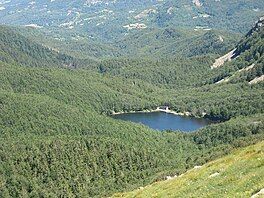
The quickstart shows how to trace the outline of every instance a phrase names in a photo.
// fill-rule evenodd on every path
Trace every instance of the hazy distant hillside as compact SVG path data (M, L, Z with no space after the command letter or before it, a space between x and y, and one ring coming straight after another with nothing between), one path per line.
M144 29L166 27L188 27L193 29L193 31L199 30L206 31L210 29L222 29L244 33L259 16L263 15L264 11L264 7L262 1L258 0L250 0L242 3L238 0L230 2L226 0L220 1L206 1L202 0L195 3L191 0L185 1L181 0L177 1L172 1L168 0L162 1L155 0L149 1L130 1L122 0L110 1L85 1L79 0L74 2L70 1L41 1L31 2L24 0L20 1L1 1L0 6L0 23L4 24L23 25L35 28L51 28L58 31L61 28L68 31L68 34L73 32L83 34L91 38L97 38L110 40L117 39L133 32L139 32ZM62 37L57 39L64 39Z
M258 0L251 0L245 1L235 0L231 1L227 0L215 1L210 0L180 1L176 1L168 0L170 1L165 1L164 6L162 6L158 12L159 13L155 20L160 26L164 26L171 25L184 27L185 26L191 26L196 29L225 29L242 32L244 33L251 25L254 20L258 20L256 16L262 16L264 12L264 6L262 1Z
M253 23L263 12L264 6L260 0L234 1L181 0L177 1L167 0L110 0L106 1L92 0L42 0L38 1L18 0L0 0L0 25L0 39L0 197L108 197L117 192L131 191L163 179L170 175L180 175L193 168L228 154L235 149L247 146L264 140L264 123L263 18L252 28ZM151 111L161 106L166 106L179 116L197 117L202 120L209 119L214 123L191 133L170 130L157 131L141 124L113 119L110 115L120 112ZM249 181L245 178L232 177L224 183L231 186L239 181ZM256 192L260 187L256 182L249 192ZM223 193L222 182L217 190ZM244 169L253 167L243 163ZM258 163L256 169L262 173L261 168ZM235 166L234 173L238 170L245 172ZM192 178L187 177L189 185Z
M0 4L1 8L0 13L0 23L6 24L21 25L37 28L52 28L57 29L62 28L71 32L81 32L92 38L94 37L105 38L112 38L113 36L117 36L126 28L122 28L129 20L126 18L133 14L129 12L131 7L134 9L141 9L148 5L153 5L154 1L120 1L104 0L106 1L88 1L80 0L73 2L69 0L65 1L58 0L52 1L34 1L30 2L26 0L20 1L2 1ZM109 34L110 30L112 34Z
M177 1L160 1L156 0L148 1L127 1L123 0L109 1L83 1L79 0L74 2L57 0L53 1L42 1L30 2L24 0L20 1L2 1L0 4L0 23L5 24L19 25L27 28L22 32L26 37L33 38L37 42L59 50L66 54L80 58L87 59L93 59L126 56L135 56L169 57L181 55L186 56L193 56L207 54L221 54L233 47L236 42L240 39L240 34L246 32L259 17L264 14L264 7L261 1L257 0L251 0L247 1L242 4L238 0L230 2L225 0L221 1L198 1L195 3L191 0L185 1L181 0ZM35 34L33 30L37 30Z

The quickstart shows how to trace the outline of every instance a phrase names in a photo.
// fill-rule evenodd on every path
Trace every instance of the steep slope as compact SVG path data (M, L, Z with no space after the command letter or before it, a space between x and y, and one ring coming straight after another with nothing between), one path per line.
M200 108L207 108L203 105L211 104L209 108L219 116L225 116L222 111L216 112L214 108L225 110L223 100L212 102L208 94L212 97L222 98L223 93L228 95L227 91L221 92L212 88L180 92L173 90L167 90L156 87L141 80L108 77L89 70L70 70L62 68L23 67L0 62L0 103L1 107L0 116L0 138L2 143L0 147L1 158L0 169L1 180L0 196L94 196L105 196L118 191L135 189L140 186L148 184L170 172L182 173L194 165L201 164L229 152L234 148L250 144L263 139L263 114L253 115L263 109L259 89L252 89L240 93L241 88L237 87L235 91L250 99L254 93L256 99L251 101L247 104L247 108L236 108L244 105L243 100L235 105L230 103L232 111L224 113L239 115L243 114L238 109L244 110L244 114L251 116L233 119L228 122L207 127L194 134L174 133L160 133L140 125L114 120L102 114L117 111L136 110L153 108L169 101L174 108L190 108L196 111L197 107L194 103ZM228 101L239 101L235 97ZM231 93L234 87L229 88Z
M161 59L139 58L122 58L110 59L101 61L98 67L98 71L103 74L107 75L123 77L130 79L140 79L147 82L158 86L162 88L177 88L194 87L200 82L204 80L204 74L210 71L210 65L213 59L205 55L200 57L188 58L178 57Z
M167 88L162 87L168 80L162 80L163 76L162 64L157 64L152 71L161 71L158 80L142 76L138 77L138 71L129 70L127 74L116 75L102 72L105 65L97 66L102 69L101 73L87 69L70 69L60 66L65 64L64 59L60 59L61 54L53 52L22 38L13 39L13 34L2 34L3 44L0 53L9 58L0 62L0 163L0 197L97 197L108 196L119 191L129 191L161 179L170 174L182 174L196 165L200 165L229 153L234 149L258 142L264 139L264 93L263 84L250 85L238 82L231 84L216 85L207 83L206 80L194 82L183 89ZM177 112L189 111L193 116L205 116L228 121L209 126L191 134L179 132L160 132L152 130L142 125L115 120L105 115L115 111L123 111L151 109L164 104L168 105ZM35 48L39 51L44 51L50 61L44 64L50 67L43 67L42 62L46 55L40 58L35 55ZM182 65L180 73L171 75L174 81L186 71ZM21 61L12 54L13 50L24 57L26 61ZM211 70L208 63L204 68L214 73L219 70ZM194 66L189 70L194 71L199 68ZM30 46L27 52L22 46ZM206 84L200 87L192 85L196 84ZM116 63L111 62L113 71ZM136 63L136 70L142 65ZM148 71L143 68L140 72Z
M72 56L84 59L93 59L95 60L107 58L127 57L146 57L155 59L160 58L169 58L177 56L190 57L209 54L209 55L216 56L222 54L236 45L242 35L232 32L215 30L207 31L200 30L194 31L190 28L177 28L173 27L159 28L154 28L143 30L139 32L132 32L116 39L114 42L103 42L93 36L88 36L84 33L79 32L66 35L61 30L53 32L54 31L46 31L42 29L36 29L28 27L14 27L13 29L29 39L41 44L60 51L61 53L65 53Z
M160 99L155 99L157 88L146 84L133 84L118 78L110 79L88 71L74 71L63 69L31 68L6 65L1 65L1 79L0 98L1 110L0 114L1 162L1 183L6 184L1 187L1 196L74 196L101 196L125 189L132 189L140 185L150 183L165 171L176 170L182 172L196 164L200 164L230 151L234 147L254 142L263 138L262 115L230 121L224 124L212 126L201 131L205 139L198 139L203 136L199 134L190 135L179 133L160 133L149 129L143 126L114 120L99 113L113 109L117 111L133 108L145 108L149 105L158 104ZM229 135L228 141L223 139L225 135L227 127ZM213 144L209 142L209 134L214 136ZM214 149L218 150L217 154L212 154ZM252 122L259 122L258 127ZM246 133L239 133L242 128Z
M112 57L118 57L122 55L121 50L112 45L108 43L104 43L97 39L93 36L88 36L83 33L78 32L66 35L60 30L54 32L52 31L46 31L42 29L37 29L29 27L13 26L13 30L19 33L29 39L35 41L35 42L55 49L65 54L81 59L90 59L97 60L101 58Z
M77 62L74 58L59 53L54 49L50 49L33 42L17 33L10 28L5 26L0 26L0 51L1 55L0 57L0 61L8 63L24 65L29 66L52 67L77 67Z
M150 197L251 197L263 197L263 193L258 193L264 189L264 141L255 145L246 148L240 149L227 156L199 167L194 168L179 176L173 177L167 177L167 181L157 182L129 193L119 194L114 195L113 197L139 197L137 198Z
M228 59L230 60L224 64L218 66L221 68L215 69L215 75L213 78L213 82L230 82L234 83L239 82L250 82L255 79L262 77L264 73L264 63L263 65L264 58L263 53L264 55L264 19L262 16L256 24L240 42L235 48L232 52L232 59Z
M1 73L0 102L1 106L0 117L0 138L2 143L0 147L1 156L0 161L0 179L1 183L0 196L81 196L102 197L118 191L135 189L140 186L148 184L170 172L182 173L191 167L201 164L229 152L234 148L253 143L264 138L263 114L249 116L231 120L225 123L210 126L192 134L157 132L141 125L118 121L101 114L113 109L118 110L147 108L159 103L160 98L155 99L157 88L143 83L135 85L117 78L110 79L88 71L74 71L62 69L31 68L5 65L1 65Z
M210 55L208 54L216 55L221 54L232 48L239 40L240 35L232 32L218 31L214 30L208 31L204 31L200 30L194 31L190 28L177 28L172 26L172 27L161 28L157 29L146 30L139 32L132 33L118 40L115 44L123 53L125 55L141 57L144 56L155 58L160 58L180 56L189 57L197 56L202 55Z
M140 79L164 87L164 86L172 88L200 87L204 85L213 84L221 85L226 82L231 82L235 84L247 81L248 83L261 82L263 71L263 29L263 19L260 19L252 29L235 47L232 51L223 57L219 58L214 62L214 58L217 51L224 54L230 50L227 46L230 45L221 45L216 32L209 32L195 39L188 40L188 39L178 40L184 42L180 46L173 44L174 48L170 46L170 51L174 49L179 50L184 49L182 53L193 56L192 58L178 58L180 57L157 59L141 58L112 59L101 61L98 70L102 73L134 79ZM158 57L160 56L153 51L152 50L154 56ZM194 46L189 50L187 45ZM177 35L178 31L170 33ZM166 53L166 48L159 49L162 50ZM200 56L203 54L207 54L204 56ZM226 58L230 61L225 61Z

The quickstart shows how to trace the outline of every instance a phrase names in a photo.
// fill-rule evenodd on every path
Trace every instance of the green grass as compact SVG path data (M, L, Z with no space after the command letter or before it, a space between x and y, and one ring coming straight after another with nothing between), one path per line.
M127 193L114 195L114 197L186 197L249 197L264 188L264 142L238 150L227 156L206 164L201 169L192 169L184 174L174 179L158 182L143 188ZM209 176L215 173L219 173L219 175L214 177Z
M239 59L232 61L231 70L225 70L229 66L223 66L222 70L209 70L212 59L197 57L188 60L189 66L185 66L187 59L177 59L170 61L154 61L138 60L134 57L136 61L126 60L122 61L118 60L104 61L97 65L87 65L87 69L78 69L79 60L50 50L4 28L0 29L0 179L0 197L105 197L118 192L128 192L161 180L168 175L185 173L196 165L200 165L229 154L236 148L243 147L264 140L264 83L251 86L245 81L232 82L221 85L214 85L215 79L219 80L254 62L263 60L262 42L261 34L254 33L254 38L247 38L241 47ZM257 177L252 179L245 175L251 166L243 167L245 163L241 162L239 167L228 168L232 161L226 161L225 166L212 167L196 173L191 171L181 178L178 186L172 183L164 188L171 196L184 197L188 193L193 197L200 197L204 191L206 197L213 197L214 193L223 197L224 191L231 192L239 188L244 192L250 185L255 187L247 192L249 195L263 187L261 179ZM187 111L198 116L205 113L210 117L229 121L208 126L194 133L169 132L158 132L139 124L115 120L106 116L113 111L123 111L151 109L166 104L179 113ZM224 180L216 181L208 176L218 171ZM224 177L224 174L235 172L243 169L243 173L230 177ZM261 63L255 73L250 74L250 78L261 74ZM172 189L179 189L179 194L175 196ZM254 162L254 166L260 168L262 164ZM89 69L99 68L101 73ZM170 195L164 193L159 196L166 197ZM247 187L242 189L240 182ZM149 192L146 197L156 193ZM236 197L233 192L229 197ZM112 72L106 73L107 69Z

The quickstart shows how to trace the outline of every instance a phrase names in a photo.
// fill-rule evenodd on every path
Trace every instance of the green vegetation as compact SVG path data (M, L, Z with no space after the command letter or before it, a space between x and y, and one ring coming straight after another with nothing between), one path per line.
M247 82L257 76L263 61L263 28L255 29L237 45L238 58L217 69L210 68L215 58L232 49L237 38L224 32L215 31L204 33L200 32L185 34L188 30L179 30L164 28L157 30L148 36L136 34L131 39L123 40L124 50L114 50L122 48L122 39L113 39L109 46L105 43L96 47L99 38L92 42L84 38L84 46L79 46L78 42L72 46L71 34L78 37L74 29L62 35L68 38L53 44L54 39L47 42L47 47L42 46L48 37L41 41L42 32L33 41L29 40L36 32L18 34L15 29L0 26L0 33L0 157L0 197L104 197L120 191L128 191L161 180L167 175L183 173L197 165L201 165L231 152L237 148L246 146L264 140L264 95L263 82L251 85ZM205 117L226 122L211 125L193 133L174 132L170 131L159 132L142 125L115 120L107 116L113 112L152 109L165 104L177 112L189 112L193 116ZM236 76L236 80L226 83L214 84L219 80L251 64L256 63L257 75L246 70L243 76ZM48 16L58 19L56 23L65 22L59 11ZM36 18L36 22L51 22L42 17L47 16L42 13ZM53 5L56 10L63 10L68 1L61 7L56 1ZM54 36L59 33L54 26L47 30ZM17 17L16 13L5 16L7 21ZM149 39L150 46L137 51L141 44L147 44ZM31 17L35 9L30 9L25 13ZM140 6L148 6L153 4L141 2ZM57 47L63 49L64 54L58 53ZM167 51L170 56L160 59ZM248 80L242 80L245 75L251 76ZM97 31L108 34L99 27ZM127 1L130 6L134 1ZM108 37L116 37L115 33ZM22 18L15 22L21 23ZM224 35L221 40L219 34Z
M231 2L227 0L216 1L204 0L200 0L201 5L199 6L194 5L193 1L188 1L180 0L178 1L168 0L164 2L164 5L159 8L157 14L153 20L160 26L165 27L163 26L186 27L200 27L217 29L226 30L245 33L251 27L253 18L257 19L258 17L263 16L263 5L261 1L255 0L250 0L242 3L238 0L235 0ZM171 14L168 14L168 9L171 8Z
M246 37L242 39L236 48L235 55L235 60L229 63L225 64L222 68L218 69L210 80L210 81L214 83L225 78L229 78L230 83L243 82L249 82L255 78L260 76L264 74L264 67L263 63L264 55L263 57L264 51L264 28L259 24L263 24L264 20L262 19L257 23L255 27L250 30Z
M112 84L109 78L102 78L99 74L61 69L27 68L4 65L1 69L2 76L1 83L1 140L1 172L3 185L1 191L5 195L16 196L25 194L29 196L38 195L63 195L67 196L74 195L102 196L125 189L130 190L160 178L165 174L176 170L180 173L195 165L203 163L229 152L236 147L253 143L263 138L263 114L246 118L238 118L225 123L210 126L194 134L170 133L160 133L139 125L114 120L98 113L114 104L121 109L124 104L134 105L139 108L141 104L152 104L151 100L137 99L147 97L142 94L137 97L133 95L142 93L135 89L128 95L127 91L132 89L116 78ZM107 85L115 86L110 89ZM116 93L114 89L120 90Z
M63 32L51 32L27 27L16 26L11 28L15 31L26 37L30 40L43 45L48 46L62 53L81 59L87 59L97 61L101 59L99 58L106 57L104 58L111 57L118 57L122 55L119 48L112 45L103 43L99 41L92 39L82 34L77 33L73 33L69 35L62 36Z
M264 141L253 146L238 150L227 156L206 164L202 167L198 169L193 169L178 177L170 180L154 183L144 188L128 193L114 195L113 197L148 197L211 197L249 197L257 193L263 188L264 179L264 170L263 166L264 162Z
M250 86L241 84L216 86L211 84L200 88L192 88L180 90L166 89L149 84L142 80L108 76L89 70L77 70L61 68L23 67L1 63L0 111L1 137L1 197L32 196L106 196L117 191L130 190L163 178L167 174L174 173L181 174L193 166L203 164L232 151L232 149L254 143L264 138L263 113L263 104L262 89L261 85ZM161 133L140 125L114 120L104 115L113 111L122 111L137 110L153 108L164 103L170 104L172 108L181 111L191 111L195 116L207 109L208 115L224 119L241 115L249 115L245 117L238 117L227 122L209 126L195 133L189 134L178 132L165 132Z
M118 47L123 54L135 57L145 56L150 57L156 59L159 57L166 58L177 56L190 57L202 55L218 55L224 53L237 43L241 35L233 33L222 31L213 30L208 32L200 30L198 31L193 31L193 29L188 28L184 28L166 27L168 28L163 28L147 30L143 30L140 33L136 32L129 35L115 42L115 46Z
M59 66L74 67L74 58L61 54L56 51L52 50L30 41L30 40L11 30L9 27L1 26L0 29L0 50L1 56L0 61L12 64L18 64L26 66L52 67L61 67Z
M139 1L135 2L129 1L119 0L114 3L108 3L102 2L90 7L87 5L84 6L82 1L76 1L73 9L70 1L65 1L63 5L58 5L54 2L44 2L40 1L30 9L27 9L27 2L24 1L19 5L10 2L8 8L13 11L10 15L6 9L0 13L1 18L0 22L23 26L31 24L37 24L43 28L22 27L20 31L24 35L37 42L53 48L65 54L79 58L97 60L103 58L109 58L125 56L127 57L142 57L161 58L179 56L216 55L222 54L233 47L247 30L250 29L253 23L259 16L263 15L263 4L256 0L250 0L242 4L236 0L231 3L227 0L212 3L205 1L202 2L203 6L200 8L194 5L192 0L186 1L181 0L176 2L167 0L163 2L149 1ZM139 23L146 24L147 29L137 29L129 30L123 26ZM141 13L150 9L157 10L145 15ZM23 11L23 18L16 8L18 5ZM66 10L70 11L69 16ZM141 16L139 19L135 16ZM33 16L34 20L30 21ZM167 11L171 9L171 13Z
M46 33L43 29L38 30L26 27L13 27L13 31L17 31L29 39L34 41L42 45L48 46L61 52L81 59L91 59L95 61L100 61L100 59L124 58L128 59L132 57L139 59L156 59L160 58L165 59L171 59L177 56L188 57L201 56L205 55L215 57L224 53L235 45L241 37L240 34L231 32L215 30L206 32L201 30L197 31L193 31L193 29L187 28L154 28L132 33L120 38L115 41L107 43L103 43L95 39L88 38L83 34L77 33L73 33L70 35L65 35L63 38L59 39L57 33L50 32Z
M204 56L187 59L189 58L184 58L180 57L171 59L161 59L157 60L149 59L127 59L123 58L115 59L111 59L102 61L98 64L97 71L105 75L124 77L128 79L139 79L144 81L161 87L176 88L190 87L194 87L200 84L204 81L204 75L206 72L210 72L210 64L212 64L212 58Z

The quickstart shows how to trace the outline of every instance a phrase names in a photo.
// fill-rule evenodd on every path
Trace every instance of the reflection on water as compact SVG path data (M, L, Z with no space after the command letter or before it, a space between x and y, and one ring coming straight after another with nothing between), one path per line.
M150 113L130 113L111 116L114 118L137 123L141 123L150 127L151 128L162 131L163 130L178 130L188 132L194 131L207 125L211 124L212 122L206 119L200 118L186 117L160 112L154 112Z

